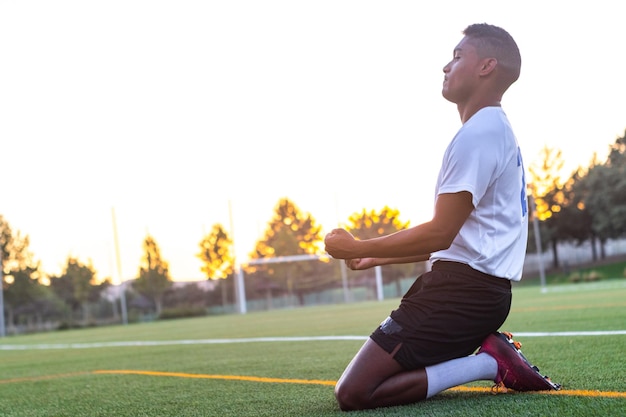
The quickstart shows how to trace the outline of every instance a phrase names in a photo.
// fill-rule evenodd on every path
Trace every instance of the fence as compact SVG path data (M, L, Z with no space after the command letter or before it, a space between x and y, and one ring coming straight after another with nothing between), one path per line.
M593 261L593 249L590 240L579 245L568 243L559 243L557 246L557 253L559 261L559 267L566 271L569 269L582 264L588 263ZM535 274L540 270L540 262L542 262L546 269L552 268L554 255L552 248L548 248L543 254L527 254L524 267L524 275ZM608 257L626 255L626 239L620 239L618 240L609 240L604 244L605 255ZM601 250L600 243L596 241L596 252L600 257Z

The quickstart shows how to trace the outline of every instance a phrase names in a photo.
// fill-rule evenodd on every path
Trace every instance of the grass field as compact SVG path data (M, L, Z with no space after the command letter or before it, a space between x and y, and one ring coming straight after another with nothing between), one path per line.
M558 394L520 393L490 394L488 381L446 391L431 399L414 405L346 414L339 411L333 396L333 383L370 332L398 304L398 299L391 300L221 316L46 333L0 339L0 416L360 416L469 416L626 416L626 280L612 280L599 283L552 287L545 294L537 287L515 287L512 311L503 329L516 333L526 356L555 381L564 385ZM565 336L544 336L541 332L575 332ZM588 334L596 331L618 331L613 334Z

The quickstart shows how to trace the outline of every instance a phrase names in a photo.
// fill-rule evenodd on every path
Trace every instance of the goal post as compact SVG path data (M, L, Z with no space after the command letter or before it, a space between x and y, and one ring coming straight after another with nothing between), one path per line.
M236 280L235 282L238 308L240 314L247 314L247 302L245 292L244 267L262 265L282 263L293 263L310 261L315 260L335 260L331 256L324 254L320 255L316 254L299 254L301 255L282 256L267 258L250 259L237 265L237 270L235 276ZM348 287L347 268L344 262L341 262L341 278L344 302L348 302L351 300L349 286ZM382 271L380 266L375 266L376 293L378 301L384 300Z

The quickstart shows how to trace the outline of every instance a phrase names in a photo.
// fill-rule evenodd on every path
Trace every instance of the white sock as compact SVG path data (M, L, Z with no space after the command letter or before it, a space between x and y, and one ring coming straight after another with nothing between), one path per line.
M455 359L431 366L425 367L428 383L427 399L446 389L466 383L481 380L494 380L497 374L498 365L495 359L488 354L482 353L483 354L473 355Z

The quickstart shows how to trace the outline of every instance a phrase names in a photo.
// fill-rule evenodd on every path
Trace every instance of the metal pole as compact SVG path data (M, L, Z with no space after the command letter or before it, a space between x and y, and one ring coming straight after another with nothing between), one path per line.
M344 261L340 259L341 276L343 292L344 300L346 303L350 302L352 297L350 292L349 287L347 276L347 267ZM337 194L335 194L335 208L337 220L337 227L341 228L341 223L339 220L339 206Z
M238 310L240 314L246 314L247 312L246 300L245 291L245 283L243 277L243 270L241 264L239 263L236 248L234 241L234 224L232 210L232 201L230 200L228 201L229 211L229 217L230 225L231 239L233 243L234 263L234 277L235 293L237 301L238 306Z
M125 289L122 277L121 257L120 254L118 236L114 206L111 210L112 214L112 221L114 237L114 243L116 255L116 259L117 271L120 293L120 298L122 314L122 322L124 325L128 324L127 310L125 293Z
M343 290L344 302L348 303L351 302L351 294L349 288L347 277L347 267L344 261L345 260L339 260L340 264L341 271L342 285Z
M382 301L384 298L383 286L382 275L382 269L380 265L375 267L376 280L377 298L378 301Z
M5 337L6 333L5 328L4 306L3 295L4 278L3 269L3 260L2 256L3 248L0 247L0 337Z
M531 208L533 215L533 227L535 238L536 248L539 265L540 280L541 288L541 292L546 292L546 283L545 270L543 260L543 253L539 225L537 217L535 200L532 194L529 198L531 204Z
M239 314L247 314L247 305L245 291L244 276L242 267L238 264L236 277L237 285L237 295L239 310Z

